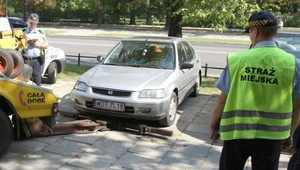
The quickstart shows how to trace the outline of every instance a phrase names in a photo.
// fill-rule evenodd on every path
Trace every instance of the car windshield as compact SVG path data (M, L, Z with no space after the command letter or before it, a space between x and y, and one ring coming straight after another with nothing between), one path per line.
M112 50L103 63L105 65L123 66L130 67L143 67L161 69L175 69L175 52L174 47L172 43L151 42L139 41L122 41Z
M295 34L292 33L288 34L278 34L276 40L278 47L286 51L287 52L292 53L293 55L299 59L300 59L300 34Z

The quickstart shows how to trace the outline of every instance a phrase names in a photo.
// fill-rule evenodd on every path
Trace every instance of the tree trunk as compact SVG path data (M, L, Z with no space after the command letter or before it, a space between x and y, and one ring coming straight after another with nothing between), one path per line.
M169 29L170 21L170 15L166 15L165 24L165 29Z
M171 13L169 29L168 36L178 37L182 37L182 17L183 19L182 13L174 14L177 11L183 6L183 0L179 1L177 0L173 0L172 4L173 3L177 3L175 4L173 4L171 9Z
M171 10L170 11L171 7L171 3L170 0L164 0L164 4L166 11L165 22L165 26L164 27L166 30L169 29L170 22L170 18Z
M130 9L130 23L128 24L132 25L136 25L136 12L135 8L131 8L133 9Z
M102 22L103 24L103 20L102 5L102 0L98 0L98 17L97 18L98 26L101 26Z
M101 25L103 22L103 15L102 10L99 9L98 12L98 16L97 20L98 22L98 26L102 26Z

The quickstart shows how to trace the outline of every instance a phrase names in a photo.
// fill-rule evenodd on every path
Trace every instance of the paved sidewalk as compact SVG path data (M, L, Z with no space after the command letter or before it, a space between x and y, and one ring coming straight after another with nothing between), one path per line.
M186 169L205 170L217 170L222 143L220 140L214 143L209 139L209 125L212 111L217 99L217 96L201 95L195 98L188 98L184 103L180 105L176 121L173 126L166 128L174 131L174 136L166 139L149 136L140 136L132 133L115 131L103 132L80 135L66 135L49 137L37 138L14 142L11 150L5 158L0 161L0 170L28 170L37 169L42 170L46 169L69 170L96 169L111 170L131 169L154 170ZM75 81L59 81L54 85L43 85L53 90L61 98L60 109L64 111L73 111L69 93L74 85ZM288 154L282 153L280 160L280 170L286 169L289 158ZM72 119L67 117L59 116L57 121L67 121ZM248 161L245 169L250 170L250 162Z

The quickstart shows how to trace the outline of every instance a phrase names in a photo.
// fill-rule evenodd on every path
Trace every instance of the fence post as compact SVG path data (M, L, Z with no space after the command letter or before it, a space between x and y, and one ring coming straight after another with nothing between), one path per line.
M207 69L208 65L206 62L205 67L205 75L203 76L207 77L207 71L208 67Z
M78 53L78 66L80 66L80 53Z

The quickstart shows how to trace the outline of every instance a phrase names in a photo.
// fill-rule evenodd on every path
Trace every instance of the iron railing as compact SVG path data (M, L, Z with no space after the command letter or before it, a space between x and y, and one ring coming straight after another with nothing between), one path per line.
M77 57L77 65L80 66L81 62L81 58L95 58L96 60L96 57L90 56L82 56L79 52L77 56L74 55L66 55L66 57L71 57L75 58ZM225 69L222 67L209 67L207 63L203 66L201 67L204 68L204 77L207 77L208 73L208 69L212 69L223 70Z

